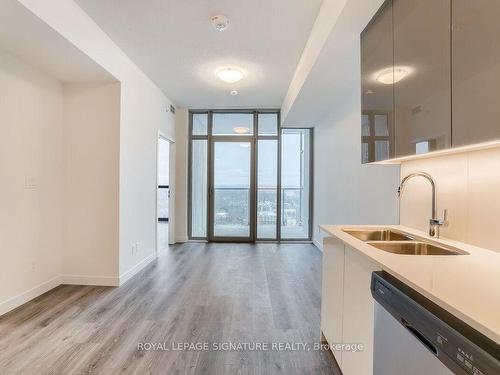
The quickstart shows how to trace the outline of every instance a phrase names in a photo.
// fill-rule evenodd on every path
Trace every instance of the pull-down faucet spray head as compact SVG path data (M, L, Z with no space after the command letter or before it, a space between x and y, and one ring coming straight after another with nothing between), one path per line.
M437 194L436 191L436 185L431 175L427 173L423 172L413 172L403 178L397 190L398 197L401 197L403 193L403 190L408 180L414 177L422 177L426 179L430 183L432 190L432 208L431 206L432 216L429 221L430 225L429 230L429 235L433 237L439 237L439 227L447 225L446 216L446 210L445 213L445 219L443 220L437 218L436 209Z
M397 189L397 196L400 197L402 196L403 192L403 186L401 185L399 185Z

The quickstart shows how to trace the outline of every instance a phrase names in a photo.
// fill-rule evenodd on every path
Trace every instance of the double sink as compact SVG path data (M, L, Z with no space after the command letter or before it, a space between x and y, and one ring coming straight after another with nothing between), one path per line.
M429 240L400 231L392 229L343 229L344 232L380 250L395 254L406 255L467 255L468 253L462 250L452 247L429 241Z

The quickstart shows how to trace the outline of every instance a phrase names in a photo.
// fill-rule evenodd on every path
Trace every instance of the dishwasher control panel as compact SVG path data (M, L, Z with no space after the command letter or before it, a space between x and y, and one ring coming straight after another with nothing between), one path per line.
M500 346L403 283L391 275L383 271L373 272L371 288L374 299L381 305L448 368L455 374L486 375L500 375Z

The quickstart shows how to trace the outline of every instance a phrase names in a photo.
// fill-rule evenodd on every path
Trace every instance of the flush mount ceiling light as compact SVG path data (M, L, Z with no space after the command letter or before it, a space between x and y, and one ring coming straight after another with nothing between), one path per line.
M402 80L410 73L408 69L400 67L396 67L392 68L384 69L377 74L376 79L377 81L387 85L396 83Z
M211 21L213 26L217 31L221 32L226 30L229 26L229 19L224 15L216 15L211 17Z
M231 90L230 93L230 95L234 96L238 95L238 91L236 90Z
M227 83L235 83L243 79L244 75L243 71L237 68L231 68L228 67L217 70L215 74L221 80Z
M250 129L247 127L242 126L238 126L233 128L233 131L238 134L245 134L249 133Z

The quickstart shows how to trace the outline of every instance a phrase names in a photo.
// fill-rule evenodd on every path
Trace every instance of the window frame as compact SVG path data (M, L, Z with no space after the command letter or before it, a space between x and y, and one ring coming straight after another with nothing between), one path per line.
M309 180L309 234L308 238L293 239L281 239L281 159L282 146L281 143L282 131L285 129L293 129L295 128L281 127L281 114L279 109L217 109L213 110L201 109L189 110L188 139L188 212L187 217L188 239L194 241L208 241L210 238L211 213L210 206L210 198L212 154L213 139L221 139L225 137L233 137L230 135L212 135L213 123L213 115L217 113L253 113L254 119L254 131L253 135L245 136L246 140L251 139L254 146L254 153L252 163L253 172L255 175L253 187L255 197L254 202L254 213L252 219L253 223L252 242L312 242L312 237L313 225L312 221L313 215L313 182L314 178L313 167L313 155L314 136L313 128L308 128L310 133ZM258 140L277 140L277 185L276 218L276 238L258 238L257 233L258 167ZM207 193L207 204L206 235L203 237L196 237L192 236L192 164L193 140L207 140ZM277 135L267 134L259 135L258 124L258 115L262 113L273 113L277 114ZM193 114L207 114L207 135L193 135ZM231 239L236 242L239 239Z
M370 133L368 136L364 136L362 132L362 119L361 122L361 144L366 143L368 146L368 160L363 160L363 152L361 147L361 164L376 162L381 160L376 160L375 155L376 157L376 141L387 141L389 145L389 153L388 158L390 159L394 157L394 141L393 143L394 136L394 132L392 116L390 113L381 111L363 111L362 116L368 116L368 120ZM375 116L380 115L387 117L388 136L375 136Z

